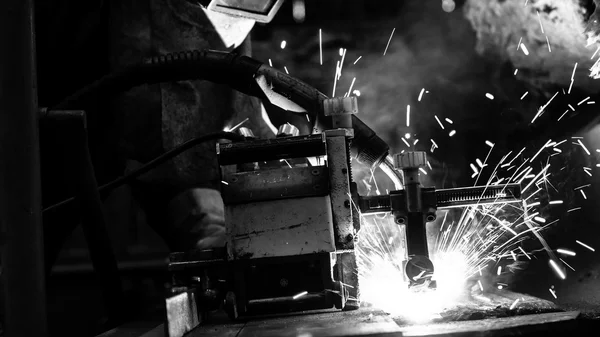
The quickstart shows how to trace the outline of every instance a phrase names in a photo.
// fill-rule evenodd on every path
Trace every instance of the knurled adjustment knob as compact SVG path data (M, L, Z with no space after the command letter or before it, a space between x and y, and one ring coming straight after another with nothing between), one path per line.
M357 99L354 95L350 97L337 97L325 99L323 102L324 115L332 117L332 125L334 129L341 128L352 128L352 115L358 113L358 108Z
M240 127L238 130L238 134L246 138L250 138L252 139L256 138L252 130L246 127Z
M407 152L393 155L394 161L394 168L399 170L408 169L417 169L426 166L427 160L426 156L426 152L420 151L413 152Z

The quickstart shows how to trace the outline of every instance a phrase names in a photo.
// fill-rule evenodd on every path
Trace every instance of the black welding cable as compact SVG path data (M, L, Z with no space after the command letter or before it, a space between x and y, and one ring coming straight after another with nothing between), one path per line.
M98 190L101 193L107 193L121 186L131 182L137 178L157 167L178 155L204 142L225 139L233 141L245 141L244 137L234 133L221 131L221 132L212 133L197 137L183 143L145 164L139 168L128 174L99 187ZM73 197L48 207L43 210L45 212L50 211L69 204L76 199Z
M226 84L237 91L269 101L268 94L257 83L257 78L264 76L271 90L306 109L309 129L313 129L318 132L331 128L331 118L323 115L323 101L328 97L313 87L287 74L251 58L233 53L208 50L188 51L148 58L139 64L135 64L108 75L82 89L51 108L51 110L84 109L94 98L103 97L125 91L140 85L185 80L206 80L216 83ZM360 162L371 167L382 163L389 152L389 147L378 135L356 116L352 116L355 135L352 145L352 154Z
M146 58L139 63L131 65L107 75L78 91L51 108L51 110L80 109L97 97L106 97L112 94L120 93L141 85L188 80L204 80L227 85L243 93L255 96L261 95L254 82L254 75L263 64L253 59L233 53L208 50L196 51L181 52Z

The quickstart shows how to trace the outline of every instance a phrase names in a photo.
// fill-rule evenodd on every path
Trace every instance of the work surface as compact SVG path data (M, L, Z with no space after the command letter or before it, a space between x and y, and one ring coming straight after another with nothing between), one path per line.
M381 337L404 336L494 336L521 335L556 335L577 330L581 325L578 312L561 312L553 303L528 296L504 291L481 296L443 312L436 320L425 323L410 323L401 317L396 317L375 309L366 307L356 311L342 312L333 310L256 318L243 322L233 323L215 316L214 323L206 324L195 329L185 336L194 337L310 337L375 336ZM129 336L164 337L164 326L155 324L152 329L146 328L146 332L133 333L125 327L120 327L121 331L114 330L103 335L107 337ZM518 297L519 301L515 307L514 303Z

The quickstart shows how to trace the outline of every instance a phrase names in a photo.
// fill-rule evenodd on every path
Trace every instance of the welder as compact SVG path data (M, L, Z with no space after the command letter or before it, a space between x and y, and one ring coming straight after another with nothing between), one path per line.
M36 3L40 106L52 106L68 95L105 74L138 62L143 58L181 51L210 49L236 52L243 55L251 54L250 33L255 21L206 10L210 1L160 0L134 0L130 1L95 1L91 2L55 1ZM100 184L123 175L187 140L207 133L224 130L246 120L244 126L252 130L257 137L266 138L273 137L273 129L259 100L242 94L226 86L206 81L184 81L141 86L116 97L98 97L82 106L88 114L92 155ZM167 163L144 175L131 185L131 197L121 189L114 193L122 193L120 205L130 205L126 198L133 197L144 210L148 224L162 236L171 250L202 249L224 245L224 225L223 202L218 191L220 182L214 142L208 142L183 153ZM51 231L47 230L47 237L54 237ZM52 262L55 256L49 256L46 260ZM131 210L116 210L126 214ZM55 50L61 50L59 58ZM59 252L46 252L54 255Z

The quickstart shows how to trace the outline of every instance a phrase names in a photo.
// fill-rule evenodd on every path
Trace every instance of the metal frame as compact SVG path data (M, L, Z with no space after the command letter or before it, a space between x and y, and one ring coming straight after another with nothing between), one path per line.
M5 316L5 336L48 336L47 325L45 292L41 206L41 186L36 79L35 72L35 48L33 0L8 0L3 3L0 13L0 209L0 257L2 261L1 280L3 287L1 296L4 302Z

